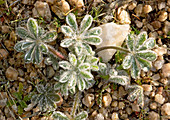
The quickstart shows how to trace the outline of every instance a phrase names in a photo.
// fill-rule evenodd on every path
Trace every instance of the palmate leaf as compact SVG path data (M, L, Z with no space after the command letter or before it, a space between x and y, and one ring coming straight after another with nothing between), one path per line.
M137 98L137 102L139 106L143 107L144 105L144 101L143 88L141 86L135 85L131 85L127 86L127 89L131 89L134 91L130 92L130 93L128 97L129 100L132 101L136 100Z
M60 95L56 93L52 87L48 84L44 87L43 85L38 85L36 86L38 93L38 94L33 95L31 99L31 101L34 105L38 104L38 105L40 109L40 110L44 112L49 110L50 111L54 110L55 108L56 110L57 105L56 107L56 103L58 103L61 99Z
M21 27L16 28L16 31L17 35L23 39L25 39L21 41L16 43L14 47L18 52L25 51L25 55L24 58L27 63L32 62L36 64L38 64L42 62L43 58L43 54L47 54L49 52L47 43L55 40L57 36L57 33L54 31L47 32L46 35L43 29L44 28L39 27L36 20L32 18L29 18L27 24L27 31L25 28Z
M59 111L55 111L52 116L54 119L55 120L70 120L65 114Z
M66 17L66 21L69 26L63 25L62 27L61 25L61 30L64 34L64 35L68 37L69 38L65 38L67 39L62 40L60 45L63 47L67 47L72 53L76 53L79 57L80 56L83 54L81 53L89 55L94 55L94 51L92 49L88 44L95 45L99 45L102 41L102 40L99 36L101 35L102 31L103 30L99 27L96 27L89 30L88 30L90 27L92 23L93 19L91 15L85 15L85 16L82 21L80 25L80 29L78 29L78 28L75 15L73 13L69 13Z
M143 70L146 72L152 67L152 63L151 62L156 60L157 59L157 55L154 51L150 50L155 46L155 40L152 38L147 38L147 33L145 32L141 32L138 36L131 34L129 34L126 40L126 43L129 50L130 51L123 61L122 65L124 69L131 69L131 75L133 79L139 78L142 69Z
M86 120L87 116L88 118L88 113L85 111L80 112L77 116L76 114L76 117L73 119L76 120Z

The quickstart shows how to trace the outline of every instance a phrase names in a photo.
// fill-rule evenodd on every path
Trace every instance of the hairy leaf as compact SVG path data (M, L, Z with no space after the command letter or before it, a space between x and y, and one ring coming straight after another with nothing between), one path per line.
M53 112L52 118L53 116L54 120L70 120L66 115L59 111L54 111L56 112Z
M73 13L69 13L66 17L66 21L69 26L76 32L78 29L78 28L75 15Z

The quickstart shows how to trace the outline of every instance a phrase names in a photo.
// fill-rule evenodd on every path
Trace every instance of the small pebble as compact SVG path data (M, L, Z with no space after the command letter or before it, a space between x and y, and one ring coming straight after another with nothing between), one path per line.
M144 5L143 10L144 13L146 14L152 11L152 7L149 5Z
M17 80L18 76L18 71L14 68L10 66L6 71L5 74L7 78L8 79L14 81L12 80Z
M150 104L150 108L154 110L156 110L157 106L157 104L158 103L154 102Z
M130 3L128 7L129 10L133 10L137 5L137 3L138 2L134 1Z
M112 107L117 107L118 106L118 102L117 101L113 101L111 104Z
M153 50L158 54L156 55L161 56L167 53L167 48L163 47L159 47Z
M152 81L153 79L155 81L160 79L160 74L158 72L156 75L155 73L152 77Z
M165 21L164 24L163 32L166 34L168 34L168 33L170 30L170 22L169 21Z
M165 2L161 2L159 3L158 4L158 9L160 10L166 7L166 3Z
M149 119L150 120L160 120L160 118L159 114L153 111L151 112L149 112L149 117L148 115Z
M132 108L128 107L126 109L127 114L130 115L132 112Z
M94 95L92 94L86 94L82 101L85 106L86 104L86 106L91 108L94 104Z
M107 94L103 95L103 99L102 99L104 106L105 107L106 107L110 106L112 99L112 98L109 93L105 93Z
M168 17L168 13L165 11L160 11L160 15L159 15L158 19L160 22L164 22L167 18Z
M125 105L124 102L119 102L118 108L120 109L124 109Z
M127 93L124 88L123 86L120 86L118 90L118 94L120 98L123 98Z
M161 114L164 116L169 116L169 120L170 118L170 103L165 103L161 108Z
M139 29L140 28L143 26L143 22L138 21L140 20L135 20L136 25Z
M161 69L164 64L165 61L161 59L159 59L159 56L158 59L154 62L153 66L154 64L154 66L157 70Z
M100 113L96 115L95 120L104 120L104 116Z
M5 58L6 59L9 54L8 53L5 49L0 49L0 60L1 60Z
M130 16L128 12L120 7L119 9L118 7L117 14L119 16L117 16L120 21L120 23L125 24L130 24L131 22Z
M156 94L155 97L155 101L159 103L159 104L163 104L165 100L165 98L160 94Z
M148 92L152 91L152 85L144 84L142 86L144 91L148 91Z
M136 112L139 112L140 110L139 105L135 104L136 103L132 103L132 110Z
M166 63L168 64L164 64L162 68L162 71L163 77L170 77L170 63Z
M114 112L113 114L112 112L112 118L111 116L112 120L119 120L118 113Z
M161 22L157 21L155 21L150 24L156 29L162 28L161 27Z
M142 14L143 8L143 4L138 4L134 11L138 17L139 15L140 17L141 12Z
M9 33L10 31L10 27L6 25L5 25L0 28L2 29L1 32L4 33Z

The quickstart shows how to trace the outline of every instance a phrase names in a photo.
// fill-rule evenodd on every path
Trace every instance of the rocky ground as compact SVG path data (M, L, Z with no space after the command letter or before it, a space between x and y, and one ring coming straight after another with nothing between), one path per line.
M68 50L60 47L59 44L64 37L60 29L61 25L65 24L65 15L71 11L77 15L79 21L83 18L86 13L93 15L94 21L93 26L98 26L112 21L118 24L129 24L131 31L138 33L141 31L147 31L149 37L154 37L156 40L157 46L154 50L158 55L157 60L153 62L153 66L150 71L141 73L141 79L133 80L132 84L134 83L142 86L144 90L144 108L142 109L134 102L127 101L127 92L124 86L121 86L113 84L104 84L103 81L98 80L94 87L91 88L82 93L79 109L83 109L89 113L88 119L93 120L116 120L120 119L127 120L166 120L170 119L170 101L169 97L170 63L170 19L170 0L83 0L59 0L0 0L0 76L0 120L14 120L18 119L29 120L44 120L48 119L51 120L50 113L41 113L38 107L30 108L29 109L30 101L29 95L35 91L35 84L44 81L42 80L49 81L53 83L56 81L53 78L55 74L55 70L51 65L47 65L42 62L41 65L25 64L23 58L23 53L19 53L14 50L15 43L21 39L14 33L17 26L25 26L28 18L32 17L36 18L39 24L46 29L51 30L57 30L58 34L57 40L49 44L59 49L58 50L67 57ZM68 97L63 97L63 101L58 104L57 110L70 113L73 100L73 96ZM20 97L16 97L16 93L22 91ZM115 57L113 56L110 62L114 62ZM25 104L20 104L22 100ZM99 103L99 97L102 103Z

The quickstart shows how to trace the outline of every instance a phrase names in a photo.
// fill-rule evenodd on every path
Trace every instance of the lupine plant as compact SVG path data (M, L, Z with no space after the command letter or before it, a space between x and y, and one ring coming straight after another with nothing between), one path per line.
M81 55L82 53L91 54L93 53L92 48L88 45L99 45L102 41L102 39L98 36L101 34L102 30L100 27L96 27L89 30L88 30L92 24L93 19L91 15L86 15L81 22L80 27L79 29L78 27L75 15L72 13L71 13L66 16L66 22L69 26L64 25L60 27L62 28L61 29L64 34L67 38L66 38L63 40L62 40L60 45L63 47L70 48L70 50L74 51L77 55Z
M25 62L29 63L30 62L34 62L32 63L39 64L43 59L43 55L41 54L47 54L51 49L51 53L52 52L56 51L48 45L46 44L53 41L56 39L57 35L56 31L50 31L46 33L45 33L44 29L40 27L35 19L31 18L29 18L27 24L27 29L26 29L23 27L18 27L16 30L17 35L24 40L20 41L19 42L15 44L14 49L19 52L26 52L24 56ZM56 53L58 53L57 50Z
M137 36L133 34L129 34L126 40L126 43L129 51L130 51L123 61L123 65L122 63L124 69L131 69L131 77L135 79L139 77L141 70L141 69L146 72L150 69L152 65L151 61L155 61L157 57L156 53L155 52L151 50L155 45L155 41L154 38L147 38L147 34L146 32L142 32Z
M33 95L31 101L34 105L38 104L38 106L40 109L40 110L44 112L51 111L55 110L57 106L56 103L60 102L61 98L59 94L55 92L55 90L48 84L47 84L44 86L41 84L37 85L36 86L36 87L38 94Z
M128 98L131 102L137 100L137 102L142 108L144 104L143 99L143 88L138 85L130 85L130 76L122 75L118 74L114 67L110 67L104 63L100 62L98 58L94 55L98 52L105 49L114 49L121 50L127 52L127 56L123 59L122 67L124 70L126 69L130 70L130 74L132 78L136 79L140 77L141 70L148 71L152 66L152 61L156 60L157 56L156 53L151 50L155 45L155 40L152 38L148 38L146 32L142 32L137 36L133 34L129 34L126 41L127 48L123 48L115 46L109 46L97 49L94 52L90 45L99 45L103 40L99 37L103 30L99 27L95 27L90 29L93 19L91 15L86 15L81 22L79 29L76 21L76 17L73 13L69 13L66 17L66 23L69 25L62 25L61 30L66 38L62 40L60 46L67 48L70 52L68 55L68 60L60 61L55 57L58 56L64 59L64 58L60 53L46 43L53 41L57 35L55 31L45 33L43 29L39 27L35 19L30 18L27 23L27 29L20 27L16 29L17 34L24 40L20 41L15 46L16 51L25 51L26 53L24 58L26 62L32 62L36 64L42 62L42 53L46 54L50 52L49 57L45 59L45 64L55 66L56 74L57 75L53 78L58 81L54 84L54 89L47 84L45 87L42 85L36 85L37 90L38 94L33 95L32 99L32 103L37 104L43 112L47 111L51 111L54 113L52 115L55 120L84 120L88 117L88 113L85 110L75 115L78 104L79 98L79 93L93 86L95 82L95 77L92 71L99 74L101 79L105 79L105 81L114 83L125 86L130 92ZM71 117L59 111L55 111L56 103L60 101L62 95L67 96L69 95L69 93L73 94L77 93L74 102ZM61 92L61 96L54 91Z

